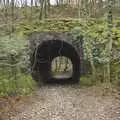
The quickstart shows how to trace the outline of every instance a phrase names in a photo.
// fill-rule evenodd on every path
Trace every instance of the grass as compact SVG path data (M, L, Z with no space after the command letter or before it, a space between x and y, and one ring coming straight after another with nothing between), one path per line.
M85 87L93 86L94 85L91 79L89 78L91 77L83 76L80 78L80 84L79 82L80 86L87 86Z
M16 75L16 77L9 77L11 78L5 77L9 75L7 74L5 75L0 75L2 76L1 78L3 79L0 79L0 96L11 96L22 95L26 95L32 93L32 91L34 91L36 87L37 84L36 83L32 78L31 76L22 74Z

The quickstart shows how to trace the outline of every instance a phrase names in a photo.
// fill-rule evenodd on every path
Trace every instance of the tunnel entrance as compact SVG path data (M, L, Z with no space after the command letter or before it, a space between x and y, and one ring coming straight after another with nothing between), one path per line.
M68 58L64 56L57 56L59 57L55 57L52 61L51 66L51 73L54 78L60 78L58 79L65 77L63 78L68 78L72 77L73 70L73 66L71 60Z
M80 58L75 48L70 44L64 41L60 40L46 40L48 41L43 41L42 43L38 45L34 52L32 61L33 75L33 76L36 80L36 75L38 78L37 80L42 80L43 82L52 83L54 82L59 83L77 82L79 81L80 73ZM57 76L53 75L52 70L52 65L54 61L57 57L57 59L63 58L67 60L71 65L69 68L72 66L71 73L67 77L63 75L64 76ZM65 63L64 64L65 66Z

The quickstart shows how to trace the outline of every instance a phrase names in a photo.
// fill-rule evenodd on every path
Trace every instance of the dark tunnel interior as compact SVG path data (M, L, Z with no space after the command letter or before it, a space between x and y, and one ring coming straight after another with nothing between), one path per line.
M44 41L39 45L38 46L34 52L32 63L32 65L34 65L33 69L34 73L37 73L39 77L38 76L38 81L40 81L42 79L43 82L48 83L72 83L70 82L74 83L78 82L80 77L80 59L79 55L74 47L70 44L64 41L58 40L46 40L48 41ZM70 59L72 63L73 69L72 76L68 78L54 78L51 73L51 68L52 60L57 57L59 56L64 56ZM33 74L33 77L37 76Z

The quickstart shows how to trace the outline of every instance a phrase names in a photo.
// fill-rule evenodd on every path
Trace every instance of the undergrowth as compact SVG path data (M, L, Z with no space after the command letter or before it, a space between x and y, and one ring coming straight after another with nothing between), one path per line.
M94 20L96 19L91 20L86 24L83 22L79 20L67 19L63 19L65 20L46 20L42 21L36 20L31 20L33 21L28 20L20 21L20 23L19 24L15 26L15 30L13 34L8 36L6 36L5 30L4 32L4 36L0 36L0 96L8 96L15 95L19 94L19 95L31 93L31 91L35 89L36 85L35 81L32 78L30 74L29 67L29 57L28 53L29 49L29 42L27 41L27 37L30 33L35 32L71 32L75 27L79 27L83 30L87 31L87 33L93 40L97 40L99 37L99 41L100 43L103 39L104 41L104 36L106 33L106 21L104 20ZM113 60L111 66L112 70L111 77L111 83L113 83L117 85L120 85L120 74L119 65L120 67L119 59L120 33L120 24L119 20L115 20L114 22L115 28L113 29L114 37L113 49L115 54L114 53L114 58L119 60L116 61ZM92 82L91 77L90 79L91 76L80 77L80 84L84 86L92 86L96 84ZM99 78L99 79L97 77L96 81L99 80L100 78L100 83L102 83L102 76L100 73ZM102 71L102 67L100 70Z

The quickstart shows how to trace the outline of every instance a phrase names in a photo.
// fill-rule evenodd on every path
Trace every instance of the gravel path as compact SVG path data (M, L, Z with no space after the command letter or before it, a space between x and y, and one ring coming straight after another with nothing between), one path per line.
M45 86L38 90L32 104L28 105L29 106L24 106L23 110L15 115L11 117L11 120L120 120L120 104L119 100L114 99L114 97L106 96L100 96L95 94L91 89L87 88L77 88L70 86L61 86L56 85L52 86Z

